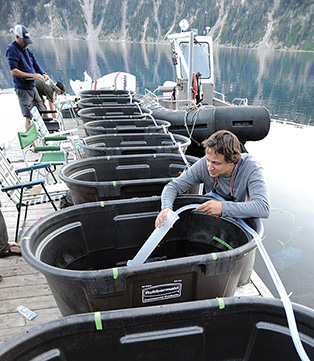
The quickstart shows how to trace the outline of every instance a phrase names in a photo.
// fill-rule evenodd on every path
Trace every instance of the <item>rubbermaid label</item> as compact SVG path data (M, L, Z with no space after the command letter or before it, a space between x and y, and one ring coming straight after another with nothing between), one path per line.
M164 284L153 286L148 287L142 290L142 301L143 303L147 303L157 301L166 300L172 298L177 298L181 297L182 285L181 283L167 283L169 284Z

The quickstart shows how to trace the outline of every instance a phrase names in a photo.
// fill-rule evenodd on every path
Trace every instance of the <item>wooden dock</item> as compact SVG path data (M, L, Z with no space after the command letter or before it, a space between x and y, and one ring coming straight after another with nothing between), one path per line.
M11 257L0 259L0 274L4 278L0 284L0 345L18 335L27 331L32 328L57 319L61 317L60 313L44 276L27 264L23 257ZM2 204L2 211L7 224L10 240L14 239L17 212L15 206L4 193L0 192L0 197ZM243 287L237 289L236 296L261 296L272 297L258 276L254 273L251 283ZM24 231L35 223L40 218L55 211L49 203L44 205L30 207L26 223L23 230ZM17 137L16 137L6 152L6 154L16 167L16 168L24 166L22 154L19 148ZM15 309L20 305L22 305L37 313L37 316L30 322ZM66 129L77 127L70 118L65 120L65 125ZM85 136L82 124L80 122L78 133L80 137Z
M23 257L10 257L6 258L0 258L0 275L4 278L0 284L0 345L14 337L34 327L61 317L60 313L44 276L27 264ZM6 195L6 194L0 191L0 198L2 205L1 210L6 222L10 241L14 239L17 214L16 207ZM23 233L39 219L53 212L53 207L47 203L47 204L32 206L29 209L26 223L23 229ZM25 166L22 153L20 149L17 136L15 136L5 153L16 168ZM20 304L37 313L37 317L30 321L15 310ZM78 127L75 124L70 118L64 118L66 129L78 128L77 134L81 137L85 136L82 125ZM59 207L58 201L56 204Z

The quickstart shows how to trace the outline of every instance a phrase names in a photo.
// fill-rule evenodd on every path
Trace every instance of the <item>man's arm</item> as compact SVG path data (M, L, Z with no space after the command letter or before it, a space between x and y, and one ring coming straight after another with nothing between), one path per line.
M266 184L263 169L260 167L258 167L250 174L247 185L249 200L241 202L232 202L228 201L223 203L223 208L222 215L237 218L251 218L249 217L267 218L269 217L271 208L270 204L270 200L268 188Z
M173 180L166 185L163 190L161 196L161 205L162 209L167 208L172 208L174 200L178 194L182 194L196 185L198 185L204 181L204 172L206 173L207 170L206 165L206 158L201 158L189 168L185 171L178 177Z
M43 81L45 81L45 76L40 74L41 73L27 73L20 70L16 68L10 71L11 75L19 78L23 78L25 79L30 78L37 79Z
M162 211L158 215L155 222L155 226L158 227L162 226L167 218L168 213L172 208L174 202L177 195L183 193L191 188L196 185L202 183L204 168L204 166L206 170L206 159L202 158L185 171L177 178L167 184L164 188L162 192L161 199L161 205Z

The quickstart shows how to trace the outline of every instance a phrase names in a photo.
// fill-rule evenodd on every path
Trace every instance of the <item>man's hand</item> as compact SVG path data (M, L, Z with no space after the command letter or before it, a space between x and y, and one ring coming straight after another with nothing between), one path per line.
M37 79L43 81L47 80L45 77L45 76L49 78L45 73L44 76L38 73L27 73L20 70L16 68L10 71L11 75L16 77L21 78L27 79L28 78L32 78L36 80Z
M168 212L172 209L169 208L166 208L162 210L158 215L155 221L155 227L157 227L159 228L164 225L165 221L166 221Z
M36 80L46 81L44 80L46 80L44 76L46 74L42 75L38 73L34 73L36 74L33 74L33 78Z
M198 207L196 209L204 212L209 215L220 215L222 212L223 205L221 201L214 200L210 200L202 204Z

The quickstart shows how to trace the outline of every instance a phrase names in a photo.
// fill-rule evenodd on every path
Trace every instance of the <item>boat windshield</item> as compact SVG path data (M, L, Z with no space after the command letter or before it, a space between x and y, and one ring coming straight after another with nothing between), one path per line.
M202 74L201 78L210 78L211 74L210 63L209 44L206 42L197 42L194 47L193 68L194 73L200 72ZM189 52L189 42L181 42L180 45L181 50L186 63L188 66ZM187 74L185 68L183 67L182 60L180 61L181 74L182 78L187 78Z

